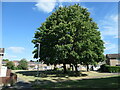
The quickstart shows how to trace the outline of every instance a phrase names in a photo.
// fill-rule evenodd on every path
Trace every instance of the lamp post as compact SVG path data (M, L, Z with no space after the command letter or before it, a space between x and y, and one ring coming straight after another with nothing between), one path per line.
M40 53L40 43L36 43L38 44L38 62L37 73L38 75L37 76L39 77L39 65Z

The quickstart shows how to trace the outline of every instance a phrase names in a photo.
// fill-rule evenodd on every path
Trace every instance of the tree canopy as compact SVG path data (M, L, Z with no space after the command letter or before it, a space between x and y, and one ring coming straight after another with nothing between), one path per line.
M9 59L4 59L1 61L9 61Z
M6 63L6 66L9 68L7 69L11 69L14 70L15 66L14 62L10 61Z
M31 42L35 44L35 47L39 47L37 45L37 43L41 43L41 47L40 56L43 61L48 64L57 64L62 63L64 66L64 71L65 69L65 65L68 64L73 64L76 68L76 72L77 70L77 64L90 65L97 63L104 60L104 53L103 55L104 49L104 43L100 35L101 35L97 25L90 16L90 12L85 8L81 7L79 4L75 4L70 6L60 7L48 17L44 23L42 23L42 24L35 33L34 39ZM34 58L37 58L38 54L37 49L33 50Z
M28 68L28 64L27 60L23 58L23 60L22 58L19 62L18 68L20 69L27 70Z

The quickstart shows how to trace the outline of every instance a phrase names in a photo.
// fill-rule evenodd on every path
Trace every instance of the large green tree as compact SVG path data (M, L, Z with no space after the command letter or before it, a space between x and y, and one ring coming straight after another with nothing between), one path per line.
M20 69L27 70L28 68L28 64L27 60L23 58L23 60L22 58L19 62L18 69Z
M88 65L96 64L97 63L104 60L104 53L103 55L104 49L104 42L101 40L100 31L98 31L98 27L96 23L94 22L92 18L90 18L90 13L86 10L88 9L84 8L77 4L74 5L66 7L60 7L48 17L44 23L42 23L42 24L35 33L34 39L32 41L35 45L35 47L38 47L36 43L41 43L41 53L40 51L41 60L48 64L57 64L62 63L64 68L65 73L66 71L66 64L73 64L75 67L76 72L77 70L77 65L80 64L87 65L87 67L89 66ZM38 55L37 50L36 48L33 52L34 54L34 58L37 58ZM89 68L86 69L88 70Z

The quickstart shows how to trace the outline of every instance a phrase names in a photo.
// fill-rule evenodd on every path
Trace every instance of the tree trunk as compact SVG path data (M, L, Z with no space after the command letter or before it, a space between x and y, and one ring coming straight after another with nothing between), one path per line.
M75 67L75 71L78 72L77 65L76 63Z
M87 63L87 71L89 71L89 65Z
M56 64L54 64L54 70L56 70Z
M71 65L72 71L74 71L73 65Z
M67 73L66 66L65 62L64 64L63 62L64 73Z
M71 68L73 72L74 70L73 65L71 63L70 66L70 70Z

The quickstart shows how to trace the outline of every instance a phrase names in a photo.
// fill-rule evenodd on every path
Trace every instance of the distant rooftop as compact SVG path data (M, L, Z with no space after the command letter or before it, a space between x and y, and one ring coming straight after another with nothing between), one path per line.
M106 54L106 57L112 59L120 58L120 54Z

